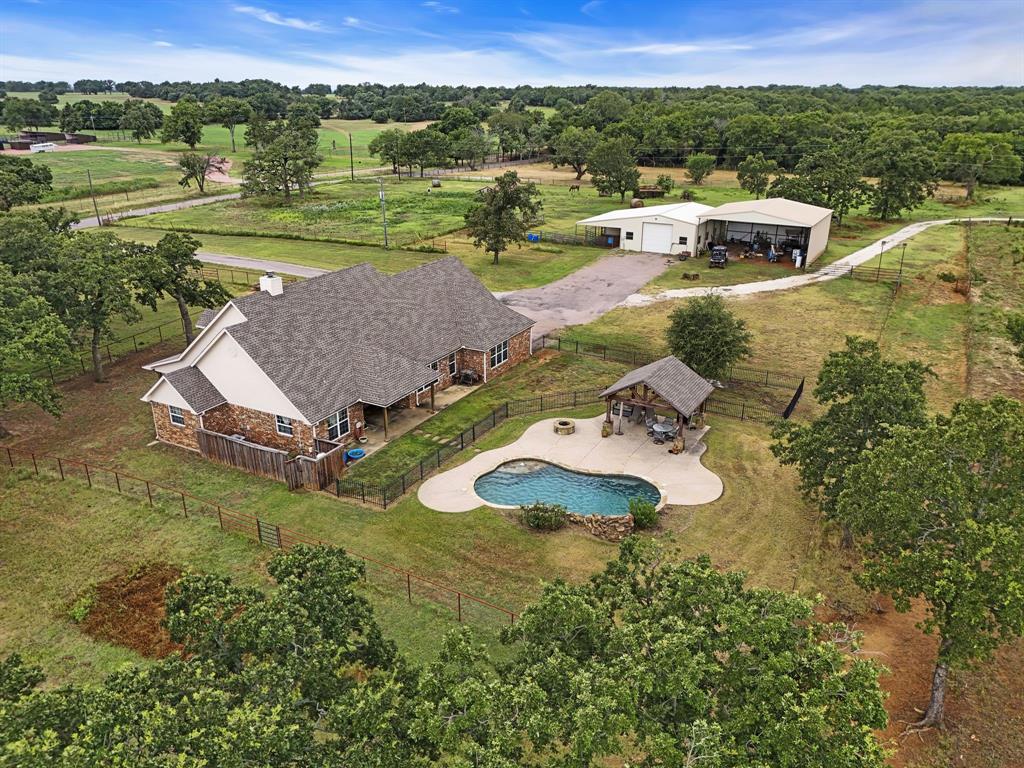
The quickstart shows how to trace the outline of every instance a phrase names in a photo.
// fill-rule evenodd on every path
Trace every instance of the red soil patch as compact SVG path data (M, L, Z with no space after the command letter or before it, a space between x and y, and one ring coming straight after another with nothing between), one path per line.
M925 606L920 602L908 613L896 613L889 598L880 598L879 603L883 612L867 614L854 627L864 633L861 654L877 661L890 671L880 679L883 688L888 694L886 706L890 719L889 727L878 735L898 750L889 763L896 768L915 764L917 757L937 740L938 736L934 731L900 738L908 724L919 721L929 700L931 678L937 653L938 639L934 636L926 635L915 625L925 617ZM947 692L947 711L952 697Z
M180 577L182 571L168 564L151 564L131 573L118 575L99 584L95 590L95 600L81 627L84 632L92 637L134 650L144 657L162 658L182 647L172 641L163 625L165 614L165 588Z

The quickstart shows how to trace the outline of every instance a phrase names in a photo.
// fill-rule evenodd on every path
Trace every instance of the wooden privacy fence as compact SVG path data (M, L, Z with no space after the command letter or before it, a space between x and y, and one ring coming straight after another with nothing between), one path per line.
M298 544L339 546L330 542L193 495L182 490L120 471L83 461L15 448L0 448L0 471L24 469L37 477L61 481L82 480L91 488L107 490L135 498L155 508L178 512L187 519L216 520L221 530L245 536L259 543L276 549L287 550ZM345 553L364 564L364 580L388 591L404 596L409 604L414 604L414 598L421 598L449 609L457 621L491 628L514 624L517 613L433 578L426 577L401 567L345 547Z
M286 483L289 489L308 488L321 491L337 478L343 467L344 446L328 441L317 440L317 450L323 452L314 458L300 455L290 458L288 452L197 427L196 434L200 453L206 458L221 464L239 469L251 474Z

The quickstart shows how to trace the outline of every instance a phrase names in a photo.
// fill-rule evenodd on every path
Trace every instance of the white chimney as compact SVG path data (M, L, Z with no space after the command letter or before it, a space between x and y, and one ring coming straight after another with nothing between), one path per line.
M260 277L259 285L261 291L265 291L272 296L280 295L283 291L283 282L281 277L277 276L272 271L268 271L265 275Z

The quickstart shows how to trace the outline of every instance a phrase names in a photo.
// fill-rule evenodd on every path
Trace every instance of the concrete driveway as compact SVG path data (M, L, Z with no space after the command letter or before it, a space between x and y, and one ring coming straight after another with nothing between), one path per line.
M659 275L668 267L665 255L642 253L613 253L561 279L540 287L496 294L504 304L536 321L533 335L537 336L565 326L584 324L600 317Z

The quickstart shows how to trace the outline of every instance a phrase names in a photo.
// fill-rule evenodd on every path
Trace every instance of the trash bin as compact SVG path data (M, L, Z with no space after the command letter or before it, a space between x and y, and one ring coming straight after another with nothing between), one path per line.
M540 242L541 238L540 233L527 233L527 238L528 242Z

